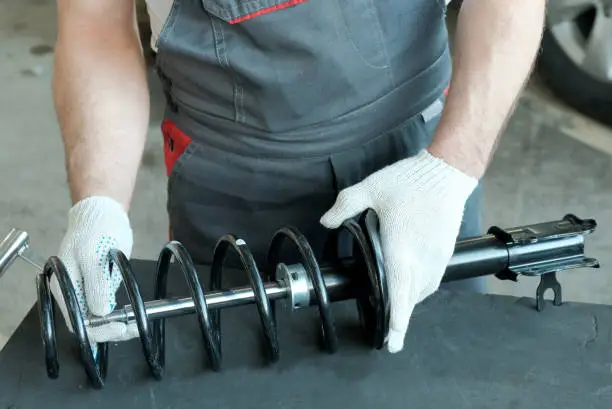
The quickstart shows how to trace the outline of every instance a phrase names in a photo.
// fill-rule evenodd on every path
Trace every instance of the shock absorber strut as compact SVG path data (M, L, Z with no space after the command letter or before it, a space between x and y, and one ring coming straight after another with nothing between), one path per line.
M95 357L86 333L86 326L97 326L112 322L136 322L144 354L153 377L162 379L165 365L165 318L190 314L197 314L208 360L213 370L219 370L221 362L220 309L247 304L256 304L261 320L268 357L272 362L278 360L279 352L275 313L275 300L287 299L293 308L318 306L324 343L328 352L336 351L338 344L330 305L334 302L356 299L361 323L371 348L382 349L388 328L389 310L387 288L376 214L367 210L356 220L349 220L333 233L327 248L333 249L341 231L347 231L353 240L355 255L347 258L332 256L319 264L306 238L294 227L282 227L273 236L269 250L267 266L262 270L257 266L247 244L230 233L220 238L214 251L208 292L200 283L195 265L185 248L178 241L169 241L158 256L154 300L145 302L127 257L118 250L110 250L110 262L121 274L130 303L103 317L86 317L81 313L73 287L64 265L57 256L41 259L30 250L28 233L14 228L0 245L0 276L18 258L25 259L42 271L37 277L38 307L48 377L53 378L60 376L55 333L54 304L50 289L50 280L55 274L67 306L71 325L85 371L93 386L99 388L104 386L108 360L108 343L97 344L98 353ZM517 280L518 275L541 276L541 281L536 292L536 309L541 310L544 305L544 293L548 288L554 291L553 305L561 305L561 287L556 278L556 272L583 267L599 268L598 261L584 256L584 236L594 231L597 225L593 219L582 220L570 213L559 220L506 229L492 226L485 235L458 241L442 281L446 282L493 274L501 280ZM237 288L223 289L221 283L224 262L230 250L237 253L250 285ZM185 298L166 298L167 275L173 258L187 281L191 294ZM281 248L289 240L298 251L301 262L287 265L280 260Z

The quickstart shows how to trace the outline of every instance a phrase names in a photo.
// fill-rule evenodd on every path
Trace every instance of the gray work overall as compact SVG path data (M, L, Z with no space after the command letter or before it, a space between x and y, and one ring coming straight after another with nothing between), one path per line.
M197 263L210 263L216 241L229 232L245 240L259 263L263 263L272 234L283 225L294 225L304 233L319 256L328 231L319 224L320 216L332 206L339 191L384 166L415 153L429 143L438 121L452 70L445 21L445 0L175 0L157 41L157 67L167 98L167 108L162 128L168 178L168 209L172 238L182 242ZM460 237L480 235L480 187L467 204Z

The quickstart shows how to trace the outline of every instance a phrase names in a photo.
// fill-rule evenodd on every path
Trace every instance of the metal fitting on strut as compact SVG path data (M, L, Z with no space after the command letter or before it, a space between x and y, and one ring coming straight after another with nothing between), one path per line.
M287 265L283 263L277 265L276 276L278 282L289 290L288 295L288 299L290 302L293 309L308 307L310 304L310 281L304 267L300 264Z

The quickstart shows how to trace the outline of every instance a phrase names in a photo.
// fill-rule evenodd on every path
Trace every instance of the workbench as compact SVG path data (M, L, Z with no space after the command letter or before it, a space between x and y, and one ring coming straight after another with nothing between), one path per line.
M391 355L385 350L371 350L363 341L355 302L351 300L332 304L341 346L336 354L324 353L320 346L320 321L316 307L293 310L281 302L276 302L281 352L279 362L268 364L262 352L260 319L254 304L222 310L223 363L218 373L208 366L196 315L188 315L166 319L166 371L163 380L154 380L146 364L139 339L111 344L106 386L98 391L90 386L75 351L71 337L57 309L57 340L60 353L60 377L54 380L47 378L36 305L30 312L0 354L0 409L58 409L251 408L281 409L344 408L356 409L393 408L427 409L498 408L529 409L561 409L612 408L612 306L568 302L556 307L549 302L541 313L535 310L535 299L453 292L442 289L417 307L412 318L404 351ZM152 299L155 263L151 261L132 261L145 300ZM189 293L183 275L173 268L169 276L169 296L187 297ZM247 282L244 271L225 271L224 285L242 285ZM119 294L119 305L128 304L123 288ZM201 269L201 282L207 284L206 271Z

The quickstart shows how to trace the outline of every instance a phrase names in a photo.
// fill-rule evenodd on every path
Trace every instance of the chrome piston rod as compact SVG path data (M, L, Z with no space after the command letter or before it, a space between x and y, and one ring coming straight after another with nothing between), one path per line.
M292 278L285 277L275 282L264 283L264 288L270 301L285 299L292 299L294 308L310 306L311 300L315 301L312 294L314 290L307 277L306 271L299 265L287 266L281 265L280 269L287 269L292 270ZM204 295L209 310L227 308L255 303L255 295L250 285L226 290L209 292ZM192 298L168 298L160 300L156 300L145 302L146 313L150 319L173 317L190 314L195 311L195 304ZM353 298L350 290L351 279L343 275L322 270L327 290L331 301ZM118 309L103 317L91 317L84 320L85 325L98 326L117 321L128 323L136 318L131 305L127 305Z

